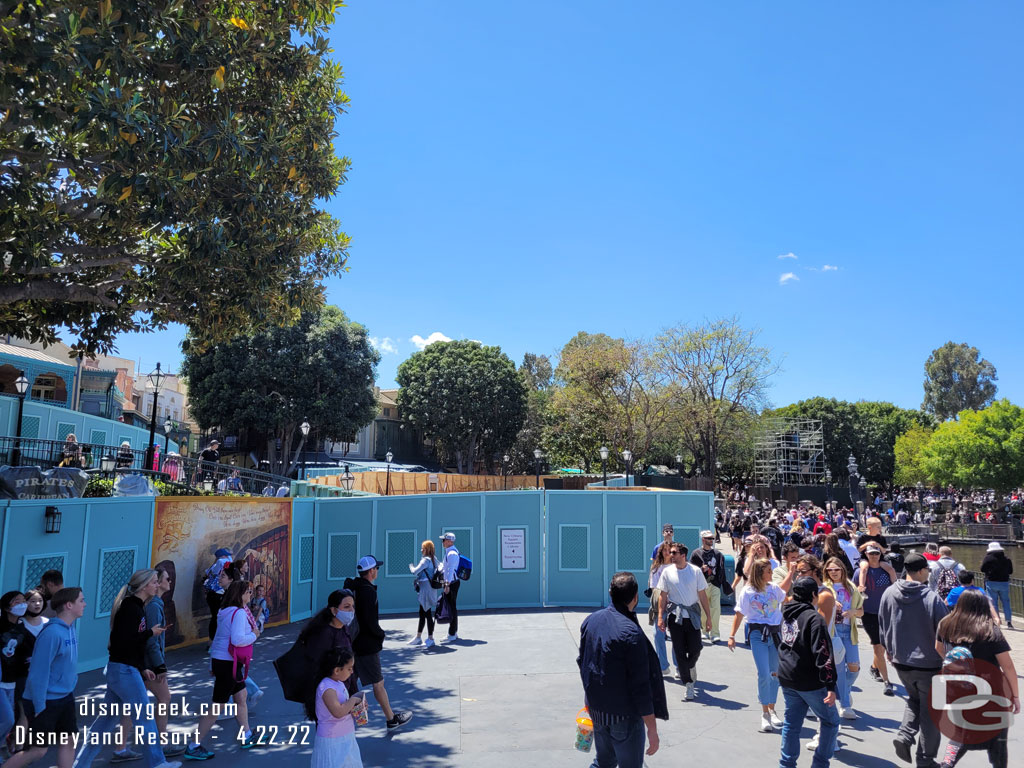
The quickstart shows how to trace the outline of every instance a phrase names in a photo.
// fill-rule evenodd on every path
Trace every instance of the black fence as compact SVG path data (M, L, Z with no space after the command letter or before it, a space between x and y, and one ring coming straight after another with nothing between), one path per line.
M94 473L103 472L103 460L105 456L114 461L111 476L132 472L143 472L190 489L242 493L254 495L269 495L268 490L275 492L282 486L290 488L290 478L270 473L175 455L161 455L157 461L158 466L146 466L146 451L124 447L85 443L70 444L60 441L7 437L0 437L0 465L17 463L23 466L37 466L44 470L59 466L75 466Z

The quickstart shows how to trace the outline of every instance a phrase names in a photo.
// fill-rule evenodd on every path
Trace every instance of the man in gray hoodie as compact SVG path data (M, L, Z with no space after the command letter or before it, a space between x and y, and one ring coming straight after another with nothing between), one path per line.
M938 765L935 760L941 740L940 732L929 714L929 703L933 676L941 671L943 659L935 650L936 627L948 611L944 601L927 586L930 574L928 562L922 555L912 554L905 559L906 577L887 588L881 598L878 617L881 638L888 660L893 664L907 693L907 700L903 720L894 743L896 755L906 762L912 762L911 749L919 732L916 754L916 768L933 768Z

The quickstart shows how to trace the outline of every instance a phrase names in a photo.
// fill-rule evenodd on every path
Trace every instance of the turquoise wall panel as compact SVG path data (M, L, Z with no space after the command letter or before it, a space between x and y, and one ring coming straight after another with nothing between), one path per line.
M314 612L313 595L315 578L316 532L314 525L315 507L313 499L293 499L292 506L292 534L291 551L292 555L290 597L290 618L293 622L308 618ZM303 549L308 553L308 579L303 579Z
M543 491L517 491L513 493L493 492L484 494L484 540L481 554L474 562L474 579L480 579L488 607L531 607L543 604L543 559L541 555L543 542ZM525 530L526 548L522 570L517 562L511 562L512 568L502 568L501 539L503 529L507 529L512 540L518 537L519 531Z
M545 534L547 551L545 604L571 606L601 606L608 589L604 571L605 531L605 500L612 492L584 491L546 491L547 510Z

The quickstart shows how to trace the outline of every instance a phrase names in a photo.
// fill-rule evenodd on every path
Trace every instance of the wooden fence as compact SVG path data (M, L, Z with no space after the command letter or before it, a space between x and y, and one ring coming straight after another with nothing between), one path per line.
M498 475L471 475L448 473L425 473L391 472L389 477L386 471L353 472L353 490L386 495L495 491L525 488L531 489L536 487L536 477L532 475L512 475L505 477ZM311 478L309 483L341 487L341 474ZM541 475L542 486L547 476Z

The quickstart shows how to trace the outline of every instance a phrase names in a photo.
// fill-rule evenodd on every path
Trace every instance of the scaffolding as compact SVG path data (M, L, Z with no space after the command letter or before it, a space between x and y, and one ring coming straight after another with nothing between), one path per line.
M816 484L823 481L825 469L824 438L821 420L815 419L773 417L764 420L761 432L757 435L755 445L755 474L757 486L787 486Z

